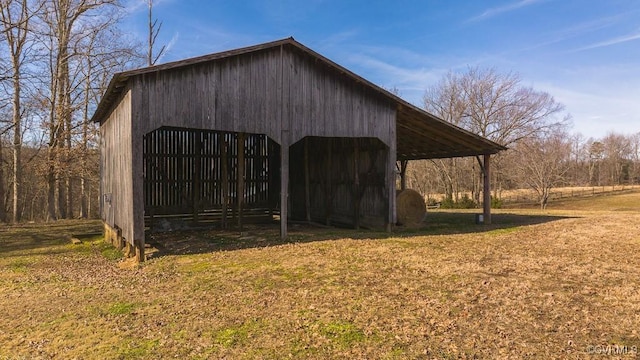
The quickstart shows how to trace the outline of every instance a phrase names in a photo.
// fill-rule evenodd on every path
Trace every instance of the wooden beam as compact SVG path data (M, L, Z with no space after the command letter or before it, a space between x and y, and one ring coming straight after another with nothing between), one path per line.
M243 209L244 197L245 175L245 143L246 133L238 133L237 138L237 159L238 163L237 170L237 181L236 194L237 202L238 224L239 230L242 231L243 229Z
M191 197L193 217L193 222L198 223L199 207L200 201L203 197L203 194L201 193L202 171L202 156L202 131L193 131L194 141L194 165L192 181L193 180Z
M490 177L490 154L484 155L483 178L483 224L491 224L491 200Z
M221 158L221 168L222 200L222 228L225 229L227 228L227 219L229 192L228 168L227 149L228 145L226 139L226 134L223 133L219 134L218 133Z
M394 148L386 148L387 157L386 155L385 179L387 194L387 210L386 231L391 232L396 224L396 176L396 156Z
M333 180L332 176L333 172L333 150L332 148L333 138L327 138L327 158L326 167L327 167L325 175L326 179L325 190L325 222L327 226L331 226L331 217L333 201L333 186L332 182Z
M309 138L305 136L304 143L304 170L305 192L305 199L306 219L307 223L311 221L311 215L310 192L310 185L309 162Z
M281 155L280 172L281 176L280 177L281 184L280 185L280 230L281 240L286 240L288 230L287 226L288 216L288 191L289 169L289 156L288 135L288 131L283 130L281 141L280 150Z
M401 160L400 163L400 169L401 185L401 189L399 190L405 190L406 188L406 172L408 165L408 160Z
M144 238L140 239L136 239L134 240L135 254L135 259L137 262L141 262L145 261L145 242Z
M358 137L353 139L354 145L353 149L354 153L354 159L353 163L354 175L353 195L354 209L354 226L357 231L360 227L360 199L361 201L360 192L359 165L359 141Z

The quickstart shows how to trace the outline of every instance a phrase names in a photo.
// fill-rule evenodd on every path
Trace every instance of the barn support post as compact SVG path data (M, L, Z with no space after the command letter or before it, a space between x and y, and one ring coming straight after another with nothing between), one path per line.
M396 151L395 146L387 149L387 157L386 155L387 163L385 169L385 181L387 192L387 197L388 213L386 223L386 229L389 233L392 231L396 222Z
M204 196L201 194L202 160L201 156L202 154L202 131L198 131L193 133L194 138L194 162L193 177L192 179L193 183L191 195L193 222L196 223L198 222L199 210L199 205L200 199Z
M237 140L237 159L238 163L237 170L237 186L236 191L237 203L238 223L239 231L242 232L243 228L243 210L244 196L245 174L245 143L246 133L238 133Z
M228 163L227 154L227 147L226 134L219 134L219 141L221 157L221 165L222 195L222 228L225 229L227 228L227 209L229 197Z
M359 141L358 137L353 139L354 145L353 149L354 153L354 161L353 163L354 175L353 194L352 194L354 205L354 226L357 231L360 227L360 204L361 200L360 193L359 165L359 151L360 153L359 145Z
M288 137L289 135L287 130L282 130L281 144L280 148L281 152L280 177L281 184L280 185L280 232L281 240L286 240L287 236L288 204L288 192L289 170L289 152Z
M407 188L406 177L406 172L408 165L408 160L401 160L400 163L400 190L404 190Z
M325 207L325 222L327 226L331 226L331 219L333 200L333 160L333 138L329 138L327 141L327 155L326 172Z
M309 138L305 136L304 143L304 170L305 192L305 199L306 221L311 223L311 216L310 193L310 185L309 162Z
M490 157L489 153L484 155L483 176L483 216L484 224L491 224L491 199L490 176Z

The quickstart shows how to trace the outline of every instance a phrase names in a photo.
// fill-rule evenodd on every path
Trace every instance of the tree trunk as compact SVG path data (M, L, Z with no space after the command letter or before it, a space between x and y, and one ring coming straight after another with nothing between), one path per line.
M22 139L21 130L21 109L20 98L21 94L20 75L18 71L14 75L13 83L14 88L13 101L13 124L14 128L13 147L13 197L12 216L13 222L19 222L20 220L21 183L22 179L21 150Z
M0 140L0 221L2 222L6 222L6 209L5 198L4 177L4 170L2 164L3 163L2 158L2 143Z

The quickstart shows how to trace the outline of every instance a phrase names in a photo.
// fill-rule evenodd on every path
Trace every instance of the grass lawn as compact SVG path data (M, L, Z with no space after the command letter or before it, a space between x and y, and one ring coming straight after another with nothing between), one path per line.
M205 359L360 358L364 359L565 358L611 358L637 358L640 337L640 191L550 205L549 211L508 209L494 214L494 226L475 225L473 212L430 211L425 228L388 233L293 226L290 243L277 240L277 227L251 229L241 236L234 232L206 231L159 234L150 239L161 251L143 265L130 267L99 235L84 236L81 244L71 244L70 235L100 232L101 223L77 221L0 227L0 359Z

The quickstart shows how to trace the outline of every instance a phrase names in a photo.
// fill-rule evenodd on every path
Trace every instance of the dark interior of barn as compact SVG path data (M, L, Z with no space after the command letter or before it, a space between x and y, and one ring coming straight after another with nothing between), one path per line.
M152 232L174 230L203 226L222 228L241 229L245 224L268 223L279 220L280 212L281 161L280 145L266 135L168 127L162 127L144 135L143 139L145 219L146 228ZM380 140L373 138L340 138L306 137L289 147L289 173L288 220L336 226L378 228L384 228L388 205L388 192L385 185L385 167L388 149Z

